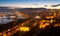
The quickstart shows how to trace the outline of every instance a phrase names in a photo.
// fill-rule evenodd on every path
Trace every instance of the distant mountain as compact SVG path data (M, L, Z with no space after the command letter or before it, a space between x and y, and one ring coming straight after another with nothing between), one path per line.
M46 10L46 8L14 8L17 10Z
M0 9L8 9L10 7L0 7Z
M10 7L0 7L0 12L11 12L15 11L15 9L11 9Z
M20 11L26 12L30 12L34 10L35 11L46 11L50 9L44 8L20 8L8 7L0 7L0 12L9 12ZM13 10L13 8L14 8L14 9Z

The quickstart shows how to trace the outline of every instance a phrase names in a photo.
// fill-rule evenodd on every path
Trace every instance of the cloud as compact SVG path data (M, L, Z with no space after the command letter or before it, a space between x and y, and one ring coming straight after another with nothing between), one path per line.
M58 5L51 5L51 7L56 7L60 6L60 4L56 4Z

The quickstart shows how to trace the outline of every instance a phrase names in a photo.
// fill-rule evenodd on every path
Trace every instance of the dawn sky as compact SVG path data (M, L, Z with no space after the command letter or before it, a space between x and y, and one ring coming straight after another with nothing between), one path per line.
M60 0L0 0L0 6L14 6L18 7L16 6L20 7L38 7L46 5L53 5L60 4ZM37 5L38 6L36 6L36 5Z

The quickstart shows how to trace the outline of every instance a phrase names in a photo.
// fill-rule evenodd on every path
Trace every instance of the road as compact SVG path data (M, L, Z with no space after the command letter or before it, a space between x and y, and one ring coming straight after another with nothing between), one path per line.
M21 24L19 22L19 25L13 27L8 29L9 30L6 30L2 32L0 32L0 36L2 35L5 36L10 36L18 31L20 27L25 25L26 24L30 23L33 19L29 20L28 20Z

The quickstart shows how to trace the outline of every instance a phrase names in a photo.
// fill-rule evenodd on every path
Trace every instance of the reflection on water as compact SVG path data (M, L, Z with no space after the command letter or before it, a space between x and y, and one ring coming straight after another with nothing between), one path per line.
M12 21L11 19L1 18L0 16L0 24L4 24L8 23Z

